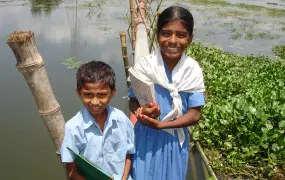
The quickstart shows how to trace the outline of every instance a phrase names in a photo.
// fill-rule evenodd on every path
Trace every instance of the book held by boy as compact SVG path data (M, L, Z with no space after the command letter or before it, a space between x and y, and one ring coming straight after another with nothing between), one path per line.
M130 77L132 87L134 91L136 97L138 101L141 106L145 106L147 104L151 102L155 102L155 94L154 85L152 82L146 81L145 81L139 77L139 75L135 72L133 68L132 67L128 69Z
M84 176L87 180L111 180L113 179L112 176L105 172L98 166L92 162L82 155L78 154L68 147L66 147L71 153L72 155L77 168L80 174Z

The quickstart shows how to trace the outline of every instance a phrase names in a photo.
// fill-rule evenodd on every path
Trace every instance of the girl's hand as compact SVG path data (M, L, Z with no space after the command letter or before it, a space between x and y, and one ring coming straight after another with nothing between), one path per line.
M146 125L154 129L161 129L161 123L160 121L147 116L142 114L142 108L139 108L137 111L137 117L138 121L145 125Z
M154 102L151 102L146 105L147 106L142 107L142 114L152 118L155 119L160 116L160 109L159 105Z

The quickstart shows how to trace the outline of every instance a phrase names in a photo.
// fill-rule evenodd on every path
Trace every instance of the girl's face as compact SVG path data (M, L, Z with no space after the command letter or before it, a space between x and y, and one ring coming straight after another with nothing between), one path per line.
M158 35L158 39L163 59L166 61L179 61L182 55L182 54L191 42L192 41L192 37L187 30L186 26L181 22L182 21L178 19L176 20L170 21L169 23L163 26Z

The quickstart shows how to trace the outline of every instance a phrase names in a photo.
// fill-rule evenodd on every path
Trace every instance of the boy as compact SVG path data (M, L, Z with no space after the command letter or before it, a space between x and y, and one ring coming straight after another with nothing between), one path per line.
M133 179L127 174L129 174L131 163L131 154L135 153L133 127L131 122L123 112L107 104L115 93L115 74L111 67L104 62L96 61L92 61L81 65L76 74L77 82L77 87L76 91L84 106L75 116L66 123L65 128L65 135L61 149L61 154L62 162L66 164L66 168L67 174L70 180L83 180L85 179L77 170L76 166L70 153L66 147L70 148L74 151L84 156L97 165L105 171L113 176L114 180L128 180Z

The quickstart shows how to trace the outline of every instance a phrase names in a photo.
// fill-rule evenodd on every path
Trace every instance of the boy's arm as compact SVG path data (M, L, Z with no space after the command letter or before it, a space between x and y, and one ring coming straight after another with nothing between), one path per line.
M129 173L130 171L132 159L132 157L129 153L126 157L125 165L124 172L122 178L122 180L127 180L128 178Z
M73 162L69 163L66 163L66 172L69 179L70 180L86 180L78 171L75 163Z

